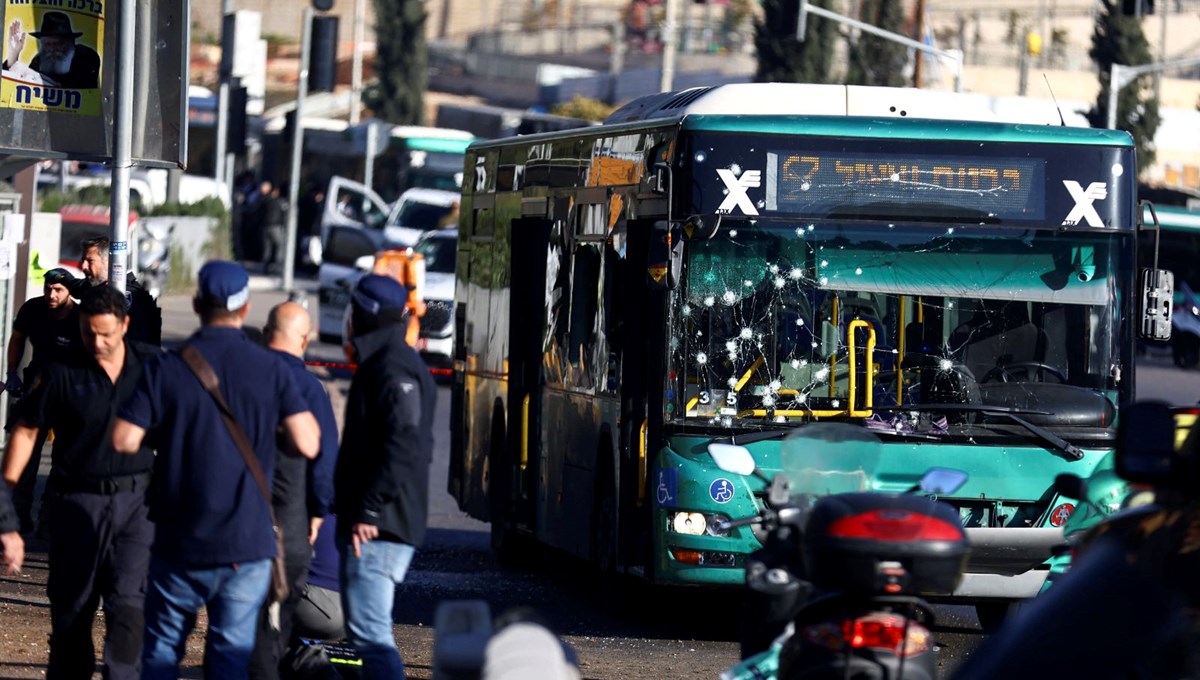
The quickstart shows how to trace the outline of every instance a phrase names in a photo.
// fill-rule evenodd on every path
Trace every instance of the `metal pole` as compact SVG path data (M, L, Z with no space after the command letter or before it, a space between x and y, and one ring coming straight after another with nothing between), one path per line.
M354 38L352 58L352 85L349 118L349 125L357 125L360 121L362 109L362 94L363 84L362 80L363 62L363 43L365 39L365 0L355 0L354 17Z
M961 92L962 85L961 78L962 74L963 56L942 50L912 39L845 16L819 6L803 3L802 8L804 12L800 17L806 21L806 14L810 13L861 30L913 48L920 51L932 54L944 59L953 61L955 66L955 92ZM798 22L798 28L797 39L803 41L803 35L804 23Z
M300 173L304 136L303 109L307 88L313 12L311 7L306 4L303 15L301 54L301 62L297 87L297 95L295 105L295 121L290 174L289 200L281 286L283 290L289 290L293 287L294 269L297 235Z
M233 68L233 54L236 36L230 34L232 20L229 18L233 11L233 0L222 0L222 51L220 64L214 158L214 178L219 182L224 181L226 145L228 133L228 114L230 95L229 79Z
M663 25L663 50L660 92L670 92L673 88L673 82L675 67L677 39L677 18L679 11L679 0L665 0L665 17Z
M363 184L368 188L373 189L374 161L377 154L378 138L378 122L373 122L367 125L366 136L366 143L364 163L364 179Z
M1167 24L1167 18L1168 10L1166 2L1163 2L1158 9L1161 18L1160 27L1160 33L1159 58L1160 62L1166 62ZM1156 72L1154 78L1154 91L1156 100L1161 102L1161 96L1162 76L1161 72Z
M117 30L117 55L113 141L113 153L111 187L109 274L109 283L123 294L126 290L130 188L130 174L132 163L133 110L134 103L135 43L137 4L136 0L119 0L120 15Z
M1118 92L1123 85L1120 81L1121 71L1124 67L1115 63L1110 66L1109 94L1108 92L1107 115L1106 128L1111 129L1116 129L1117 108Z

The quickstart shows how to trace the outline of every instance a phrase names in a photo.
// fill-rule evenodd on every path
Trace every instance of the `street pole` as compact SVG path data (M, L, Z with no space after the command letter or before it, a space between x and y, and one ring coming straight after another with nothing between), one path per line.
M365 0L355 0L354 19L354 38L352 58L352 85L349 118L349 125L357 125L360 121L362 106L362 94L363 84L362 80L363 62L363 43L365 39Z
M660 85L660 92L670 92L673 88L673 83L675 67L678 35L677 19L679 12L679 0L665 0L665 17L663 27L663 52Z
M1200 58L1191 58L1132 66L1113 63L1110 68L1110 73L1106 127L1110 129L1116 129L1117 108L1118 94L1119 90L1140 76L1151 73L1158 73L1169 69L1183 68L1200 65Z
M219 182L229 179L224 176L226 148L229 120L230 84L229 82L233 67L233 54L236 38L233 34L230 17L233 11L233 0L222 0L222 51L219 72L219 78L214 158L214 178Z
M115 92L110 217L109 284L122 293L126 292L126 279L128 248L128 234L130 199L130 175L132 164L132 146L135 68L136 0L119 0L120 13L117 29L117 58Z
M922 52L929 53L953 62L955 70L955 92L962 92L963 55L945 51L896 33L882 29L870 24L850 18L819 6L807 4L806 0L801 0L801 8L797 23L797 40L803 41L805 37L807 14L810 13L910 47Z
M297 237L300 173L304 138L303 107L308 88L309 66L313 13L312 7L306 4L303 14L301 60L295 106L295 120L290 173L289 201L281 288L289 292L293 286L295 257Z

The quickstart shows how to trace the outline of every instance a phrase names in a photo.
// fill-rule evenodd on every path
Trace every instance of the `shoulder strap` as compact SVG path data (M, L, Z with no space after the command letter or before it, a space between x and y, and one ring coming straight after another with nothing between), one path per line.
M273 525L277 526L274 515L270 492L262 469L245 432L237 421L219 389L219 381L211 366L194 346L186 345L180 351L181 356L217 404L226 425L267 503Z

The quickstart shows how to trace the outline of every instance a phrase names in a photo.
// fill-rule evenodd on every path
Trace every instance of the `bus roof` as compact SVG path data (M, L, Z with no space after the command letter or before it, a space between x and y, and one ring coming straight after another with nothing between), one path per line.
M973 141L1078 144L1132 147L1133 143L1128 133L1118 130L988 122L885 117L868 118L856 117L852 120L844 116L742 115L717 115L703 114L690 116L682 121L683 129L691 131L730 132L889 139L895 138Z
M1186 208L1169 206L1159 206L1155 205L1154 210L1157 216L1161 227L1169 230L1192 231L1200 231L1200 211L1190 210ZM1143 207L1143 217L1145 224L1150 225L1154 223L1149 208Z
M736 83L717 86L693 88L677 92L653 94L635 99L613 112L604 122L611 123L681 118L696 114L895 117L1060 125L1059 109L1048 102L1029 101L1022 106L998 106L996 98L985 95L910 88L796 83Z
M990 96L920 89L792 83L739 83L649 95L631 101L606 118L603 127L528 135L529 142L656 127L678 126L691 131L756 132L770 134L844 136L881 139L902 136L915 139L1047 143L1133 147L1132 138L1125 131L1061 126L1058 111L1053 105L1031 102L1024 107L996 106L996 99ZM513 138L475 143L477 148L508 144Z

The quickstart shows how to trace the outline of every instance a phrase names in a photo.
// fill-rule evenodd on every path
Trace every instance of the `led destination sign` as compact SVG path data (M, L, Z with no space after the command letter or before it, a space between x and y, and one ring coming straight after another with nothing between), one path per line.
M853 213L859 210L867 214L892 206L901 208L907 204L943 207L951 212L1005 219L1041 219L1044 212L1045 161L1038 159L905 154L901 155L830 152L787 151L767 153L767 173L764 181L766 211L800 212L827 211Z

